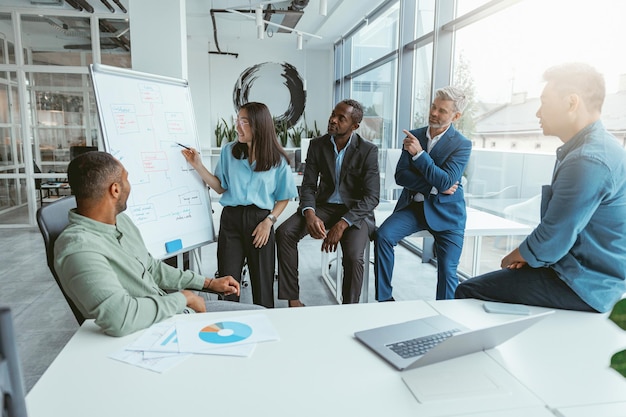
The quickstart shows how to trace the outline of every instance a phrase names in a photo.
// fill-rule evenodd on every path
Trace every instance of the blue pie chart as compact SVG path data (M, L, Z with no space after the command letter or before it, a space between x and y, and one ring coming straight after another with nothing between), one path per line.
M246 324L239 322L225 321L211 324L201 329L198 335L201 340L208 343L217 344L225 344L238 342L247 339L252 333L252 328Z

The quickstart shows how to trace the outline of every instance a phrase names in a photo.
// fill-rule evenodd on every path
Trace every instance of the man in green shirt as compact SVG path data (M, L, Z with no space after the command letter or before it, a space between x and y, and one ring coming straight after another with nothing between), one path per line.
M150 256L138 229L124 212L131 188L126 170L116 158L105 152L88 152L72 160L68 167L68 179L78 206L69 212L69 224L55 242L55 269L66 292L85 316L93 319L109 335L122 336L147 327L179 313L253 309L259 307L225 301L207 301L189 289L199 290L206 289L227 295L240 293L239 283L230 276L218 278L205 278L192 271L183 271L172 267Z

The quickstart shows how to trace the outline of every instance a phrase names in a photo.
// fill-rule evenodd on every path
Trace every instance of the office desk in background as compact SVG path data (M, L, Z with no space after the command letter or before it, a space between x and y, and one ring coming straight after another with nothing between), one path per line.
M467 219L465 231L465 237L473 237L472 264L471 277L479 275L482 244L482 237L487 236L509 236L528 235L534 227L472 208L467 208ZM329 259L334 255L322 253L321 271L324 281L334 295L338 303L341 303L341 293L343 274L340 258L340 250L336 256L337 263L334 276L330 274ZM395 203L388 202L380 204L375 211L376 223L379 227L386 218L392 214ZM369 267L364 268L363 287L361 295L361 302L368 302L369 275ZM432 235L427 231L420 231L409 236L427 239L432 239ZM370 260L370 249L368 245L364 258ZM423 259L424 263L430 260L430 255L427 259Z
M401 374L353 338L355 331L435 314L440 311L469 327L477 327L512 319L516 316L490 315L482 310L481 303L474 300L412 301L266 310L254 314L266 314L279 334L280 341L259 344L249 358L194 355L161 375L110 359L107 355L122 348L138 337L139 333L121 338L104 336L92 321L86 321L26 397L30 417L51 416L77 417L217 415L240 416L394 416L555 417L547 407L576 411L586 407L608 407L626 401L626 380L608 367L611 352L626 347L626 335L603 315L560 311L495 349L408 371L420 373L433 391L442 386L443 395L429 395L419 403L403 383ZM487 372L502 389L499 394L480 395L480 389L472 385L473 376L482 377ZM205 319L210 322L251 312L221 312L202 315L181 315L175 319L190 320ZM545 309L531 308L535 313Z
M59 199L60 198L70 194L71 188L67 182L46 182L41 184L40 189L40 196L41 204L50 203Z

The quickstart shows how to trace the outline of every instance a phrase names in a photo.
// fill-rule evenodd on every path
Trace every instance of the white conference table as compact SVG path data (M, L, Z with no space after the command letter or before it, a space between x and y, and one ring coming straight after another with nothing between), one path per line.
M534 228L528 225L524 224L489 213L472 208L467 208L467 218L465 232L465 236L473 238L472 263L471 276L477 276L480 272L480 263L483 236L509 236L528 235ZM329 271L329 255L323 252L321 266L323 280L335 296L336 302L341 303L342 296L341 291L343 278L340 258L340 251L338 250L336 259L337 265L334 277ZM387 203L381 203L375 211L376 224L380 226L386 218L391 215L395 204ZM369 282L369 268L364 268L363 287L361 294L361 301L366 303L370 300L368 294ZM410 235L411 237L432 238L432 234L425 230ZM370 249L368 244L365 254L365 259L369 261Z
M588 407L610 407L626 401L626 380L608 367L611 353L626 348L626 334L609 322L605 315L559 311L497 348L400 373L354 339L354 331L436 314L440 310L468 327L480 327L517 317L485 313L476 300L412 301L254 311L269 317L281 340L259 344L251 356L246 358L203 355L193 355L172 369L160 374L110 359L108 355L124 347L139 336L141 332L121 338L105 336L91 320L84 323L26 397L29 416L94 417L212 415L245 416L402 416L555 417L551 410L561 410L577 417ZM400 378L407 372L422 375L430 393L418 402ZM174 317L183 320L204 320L208 323L251 312L222 312ZM488 375L501 390L497 393L484 394L471 383ZM546 309L531 308L535 314Z

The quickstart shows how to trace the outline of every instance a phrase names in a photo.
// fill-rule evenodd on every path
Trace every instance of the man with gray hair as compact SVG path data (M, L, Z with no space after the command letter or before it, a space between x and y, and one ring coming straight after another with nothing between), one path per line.
M391 284L394 262L394 248L400 240L418 231L427 230L433 235L436 245L438 272L436 299L452 299L458 284L457 269L462 250L466 217L466 211L463 190L460 183L471 153L471 142L451 125L460 118L467 102L464 92L457 87L449 86L437 90L430 109L428 126L411 131L403 130L406 135L403 141L403 148L395 173L396 183L404 188L392 215L386 219L376 232L375 253L376 299L380 301L393 301Z

